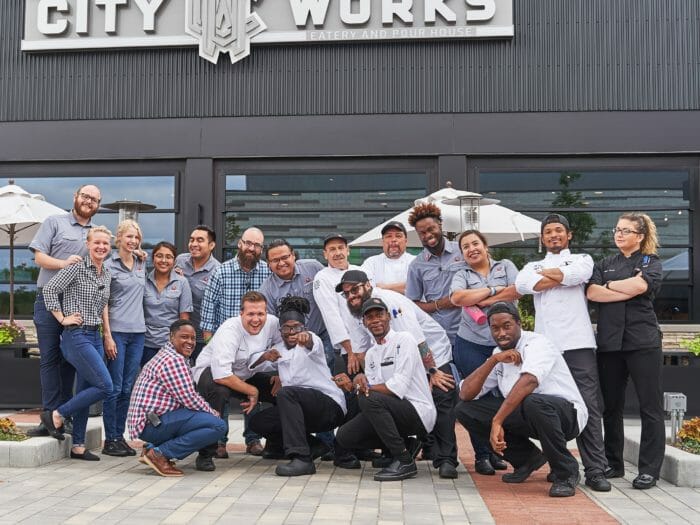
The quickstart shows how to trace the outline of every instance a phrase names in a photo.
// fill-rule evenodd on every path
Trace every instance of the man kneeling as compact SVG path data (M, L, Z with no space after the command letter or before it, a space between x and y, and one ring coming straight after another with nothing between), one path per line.
M362 305L363 322L375 339L375 343L365 354L365 374L355 375L354 383L361 412L338 429L335 440L345 449L365 449L384 448L389 451L393 459L392 463L374 476L375 481L395 481L413 477L418 473L414 459L420 447L420 442L410 436L423 437L434 428L437 413L416 341L408 332L395 332L390 329L390 315L386 305L380 298L371 298Z
M182 476L184 472L174 467L170 460L183 458L214 443L224 435L226 428L218 413L196 392L188 363L189 358L195 348L196 336L194 325L188 320L178 320L170 327L170 341L143 368L133 389L128 415L128 425L130 437L145 440L144 452L139 461L148 465L162 476Z
M522 331L518 311L514 304L501 302L490 307L488 318L492 334L498 346L491 357L463 381L460 390L460 402L456 407L457 418L468 431L490 442L491 448L514 466L514 472L503 476L502 481L510 483L523 482L546 462L550 463L553 484L549 492L552 497L574 496L579 479L579 464L567 448L567 441L575 438L586 425L588 414L581 396L561 354L546 337L532 332ZM487 394L496 387L505 399ZM543 447L541 452L529 438L538 439Z

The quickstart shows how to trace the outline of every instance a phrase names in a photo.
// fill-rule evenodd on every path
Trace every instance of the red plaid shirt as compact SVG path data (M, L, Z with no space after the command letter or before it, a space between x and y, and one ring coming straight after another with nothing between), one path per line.
M206 412L217 415L207 402L196 392L190 368L185 358L177 352L169 342L150 360L142 370L133 389L128 414L128 426L130 438L135 439L139 437L147 423L147 413L153 412L159 415L181 408Z

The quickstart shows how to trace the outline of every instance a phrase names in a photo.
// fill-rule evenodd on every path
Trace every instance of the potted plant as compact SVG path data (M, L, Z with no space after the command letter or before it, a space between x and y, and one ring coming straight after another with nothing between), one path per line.
M678 440L675 446L680 449L694 454L700 454L700 417L696 417L684 422L677 435Z

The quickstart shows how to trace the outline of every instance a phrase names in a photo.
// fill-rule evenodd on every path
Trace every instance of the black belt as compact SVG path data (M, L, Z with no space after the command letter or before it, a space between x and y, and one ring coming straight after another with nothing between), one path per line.
M74 330L91 331L98 331L100 327L100 325L69 325L64 328L67 330L76 331Z

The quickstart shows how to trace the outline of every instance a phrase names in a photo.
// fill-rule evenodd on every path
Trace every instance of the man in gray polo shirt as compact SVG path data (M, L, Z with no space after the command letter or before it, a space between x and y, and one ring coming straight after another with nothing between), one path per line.
M100 189L93 185L84 185L79 188L74 195L73 209L67 213L51 216L44 221L30 244L29 248L34 254L35 262L40 269L37 284L37 293L34 308L34 319L40 351L40 376L42 388L42 405L44 410L54 410L72 396L75 370L62 356L60 349L61 336L63 328L53 315L45 309L42 287L60 270L83 259L87 254L86 240L89 229L93 226L92 218L98 211L101 199ZM48 435L47 430L41 426L31 430L29 435Z
M201 305L205 290L212 274L221 264L213 255L213 251L216 245L216 235L213 229L206 225L199 225L194 228L189 238L188 245L188 253L179 254L175 262L176 269L188 280L192 296L192 304L193 308L190 318L196 329L197 338L195 349L189 361L194 363L206 343L200 328L201 310Z

